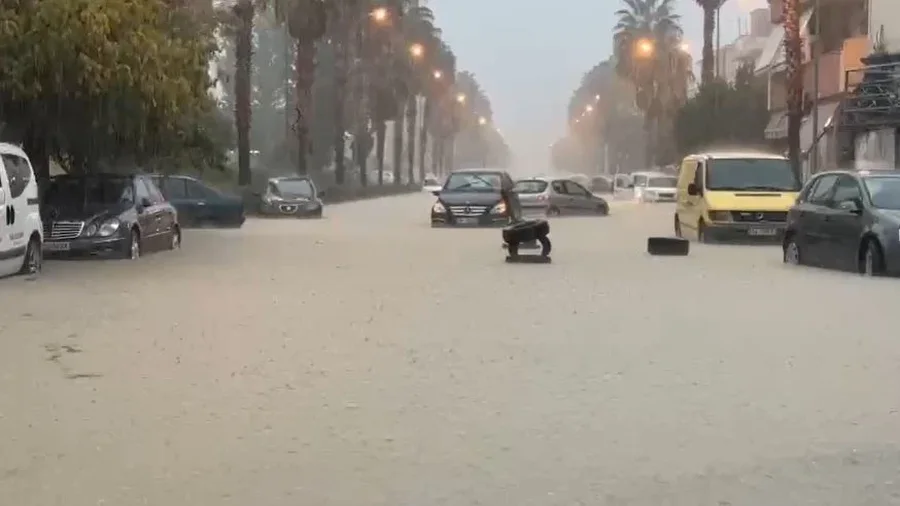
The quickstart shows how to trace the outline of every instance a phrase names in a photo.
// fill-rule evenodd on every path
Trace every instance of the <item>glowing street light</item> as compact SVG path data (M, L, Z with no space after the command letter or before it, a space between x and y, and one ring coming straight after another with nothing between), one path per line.
M387 9L383 7L380 7L375 9L371 12L371 16L374 21L379 24L383 23L387 21L389 17L389 13Z
M594 95L596 96L594 97L596 101L599 101L601 97L600 94L596 94L598 95Z
M456 101L461 104L465 103L467 98L465 94L463 93L458 93L456 96Z
M409 50L411 55L415 58L421 58L424 54L425 50L423 45L419 43L415 43L410 46Z
M588 104L585 108L585 110L588 114L589 113L593 112L594 108L592 105Z
M433 76L435 80L439 80L442 79L443 75L443 74L440 70L436 70L433 72Z
M655 49L653 41L645 38L638 40L636 46L638 56L643 57L648 57L653 54Z
M686 42L682 42L679 46L679 48L682 52L687 54L690 53L690 45Z
M483 126L487 124L488 120L484 117L479 117L478 120L479 125Z

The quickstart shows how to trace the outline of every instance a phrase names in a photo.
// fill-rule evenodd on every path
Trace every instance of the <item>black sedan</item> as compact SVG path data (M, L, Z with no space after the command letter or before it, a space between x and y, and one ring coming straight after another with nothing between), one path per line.
M783 246L784 262L792 264L805 264L836 269L853 271L872 276L900 274L900 173L893 171L871 172L836 171L818 174L807 183L789 213Z
M509 174L502 170L480 169L464 169L451 173L441 190L433 192L438 198L431 208L430 218L432 227L457 226L504 226L521 217L521 206L517 195L513 190L514 183ZM507 200L503 198L505 193Z
M323 214L323 202L324 192L317 190L315 183L309 177L299 176L282 176L267 179L265 190L255 194L260 198L259 211L261 215L307 218L321 218Z
M179 175L154 175L153 179L169 203L177 209L181 223L185 226L201 227L206 226L233 227L241 227L245 221L244 204L242 198L234 195L230 195L212 187L192 177Z
M64 175L51 178L45 192L41 211L44 230L44 252L52 255L71 254L104 255L133 259L139 258L144 252L180 248L182 237L177 212L164 198L150 177L139 175L96 174L92 175Z

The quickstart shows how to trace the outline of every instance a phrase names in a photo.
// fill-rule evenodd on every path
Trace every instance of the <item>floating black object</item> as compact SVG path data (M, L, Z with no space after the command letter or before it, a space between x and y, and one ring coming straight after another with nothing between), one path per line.
M550 230L548 220L525 220L505 227L502 232L504 244L508 254L506 261L514 263L550 263L551 260L549 256L552 246L548 236ZM539 243L540 253L536 255L519 255L521 248L535 249Z
M647 251L650 255L667 256L686 256L689 252L689 241L683 238L669 237L650 237L647 241Z

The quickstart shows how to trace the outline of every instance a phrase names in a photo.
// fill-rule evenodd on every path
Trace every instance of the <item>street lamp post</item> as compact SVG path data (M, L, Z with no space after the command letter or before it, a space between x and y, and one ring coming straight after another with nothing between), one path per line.
M804 173L804 180L808 180L809 176L818 171L819 159L818 139L819 133L819 107L820 65L821 43L820 0L815 0L814 9L815 23L814 27L816 35L815 44L811 44L814 77L813 82L812 127L812 135L811 144L809 148L809 162Z

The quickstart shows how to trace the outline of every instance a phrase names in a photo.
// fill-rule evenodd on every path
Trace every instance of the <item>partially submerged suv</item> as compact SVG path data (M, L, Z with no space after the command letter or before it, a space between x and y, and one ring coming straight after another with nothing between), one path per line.
M514 182L507 172L497 169L465 169L452 172L441 189L433 192L438 198L432 207L430 215L432 227L449 226L504 226L521 217L521 206L517 195L513 190Z

